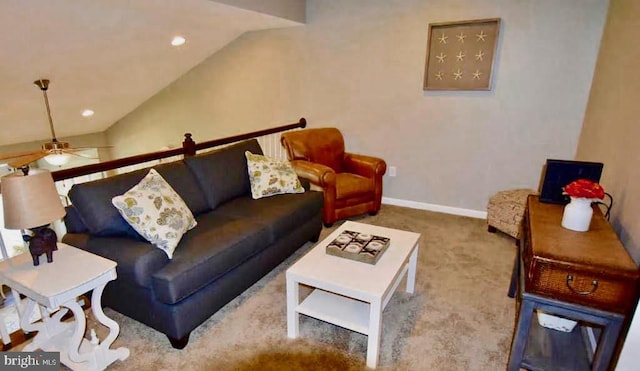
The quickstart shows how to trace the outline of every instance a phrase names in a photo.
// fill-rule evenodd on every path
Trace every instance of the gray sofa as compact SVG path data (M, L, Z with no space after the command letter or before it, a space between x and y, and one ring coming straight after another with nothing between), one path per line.
M171 259L161 250L152 246L128 225L111 203L111 198L125 192L139 182L147 173L148 169L75 185L70 190L69 197L73 205L68 208L65 220L67 232L62 241L117 262L118 278L107 285L103 295L103 305L141 322L167 335L173 346L179 349L187 345L190 332L284 260L307 241L317 241L322 227L321 211L323 202L322 193L310 191L304 193L280 195L252 200L244 150L262 154L258 141L249 140L209 153L154 167L184 200L196 218L198 225L183 236Z

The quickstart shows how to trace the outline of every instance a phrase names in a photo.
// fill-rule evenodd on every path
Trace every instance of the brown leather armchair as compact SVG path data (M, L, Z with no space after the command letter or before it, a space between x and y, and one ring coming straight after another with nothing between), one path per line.
M323 191L324 195L323 221L326 226L331 226L336 220L366 213L374 215L380 210L382 191L382 177L386 171L386 164L384 160L378 158L345 152L344 140L340 131L335 128L319 128L286 132L281 135L281 142L286 150L290 161L299 176L309 181L314 189Z

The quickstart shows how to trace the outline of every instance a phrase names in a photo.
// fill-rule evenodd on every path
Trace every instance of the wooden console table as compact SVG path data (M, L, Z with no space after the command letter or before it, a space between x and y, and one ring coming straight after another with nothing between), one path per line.
M611 227L598 208L594 207L594 215L588 232L576 232L561 227L563 206L539 202L538 196L529 196L523 224L523 233L512 281L517 283L517 319L510 352L508 370L516 371L522 368L533 370L609 370L615 352L621 329L627 316L637 303L640 274L637 267ZM534 313L539 311L577 321L579 325L570 332L563 332L539 326ZM585 340L587 326L597 334L595 352Z

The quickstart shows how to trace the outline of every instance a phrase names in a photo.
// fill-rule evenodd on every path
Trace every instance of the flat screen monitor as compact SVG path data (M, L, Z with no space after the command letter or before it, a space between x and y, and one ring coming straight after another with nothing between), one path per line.
M565 204L569 202L568 196L562 195L563 187L575 180L580 179L588 179L595 182L600 182L600 178L603 170L603 163L565 160L547 159L542 180L540 195L540 201L547 203Z

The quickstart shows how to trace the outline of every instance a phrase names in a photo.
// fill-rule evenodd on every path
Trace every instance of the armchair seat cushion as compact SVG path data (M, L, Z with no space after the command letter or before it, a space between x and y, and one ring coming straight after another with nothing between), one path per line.
M373 181L370 179L359 175L348 173L338 173L336 176L336 199L341 199L355 197L368 193L372 194L374 187Z

